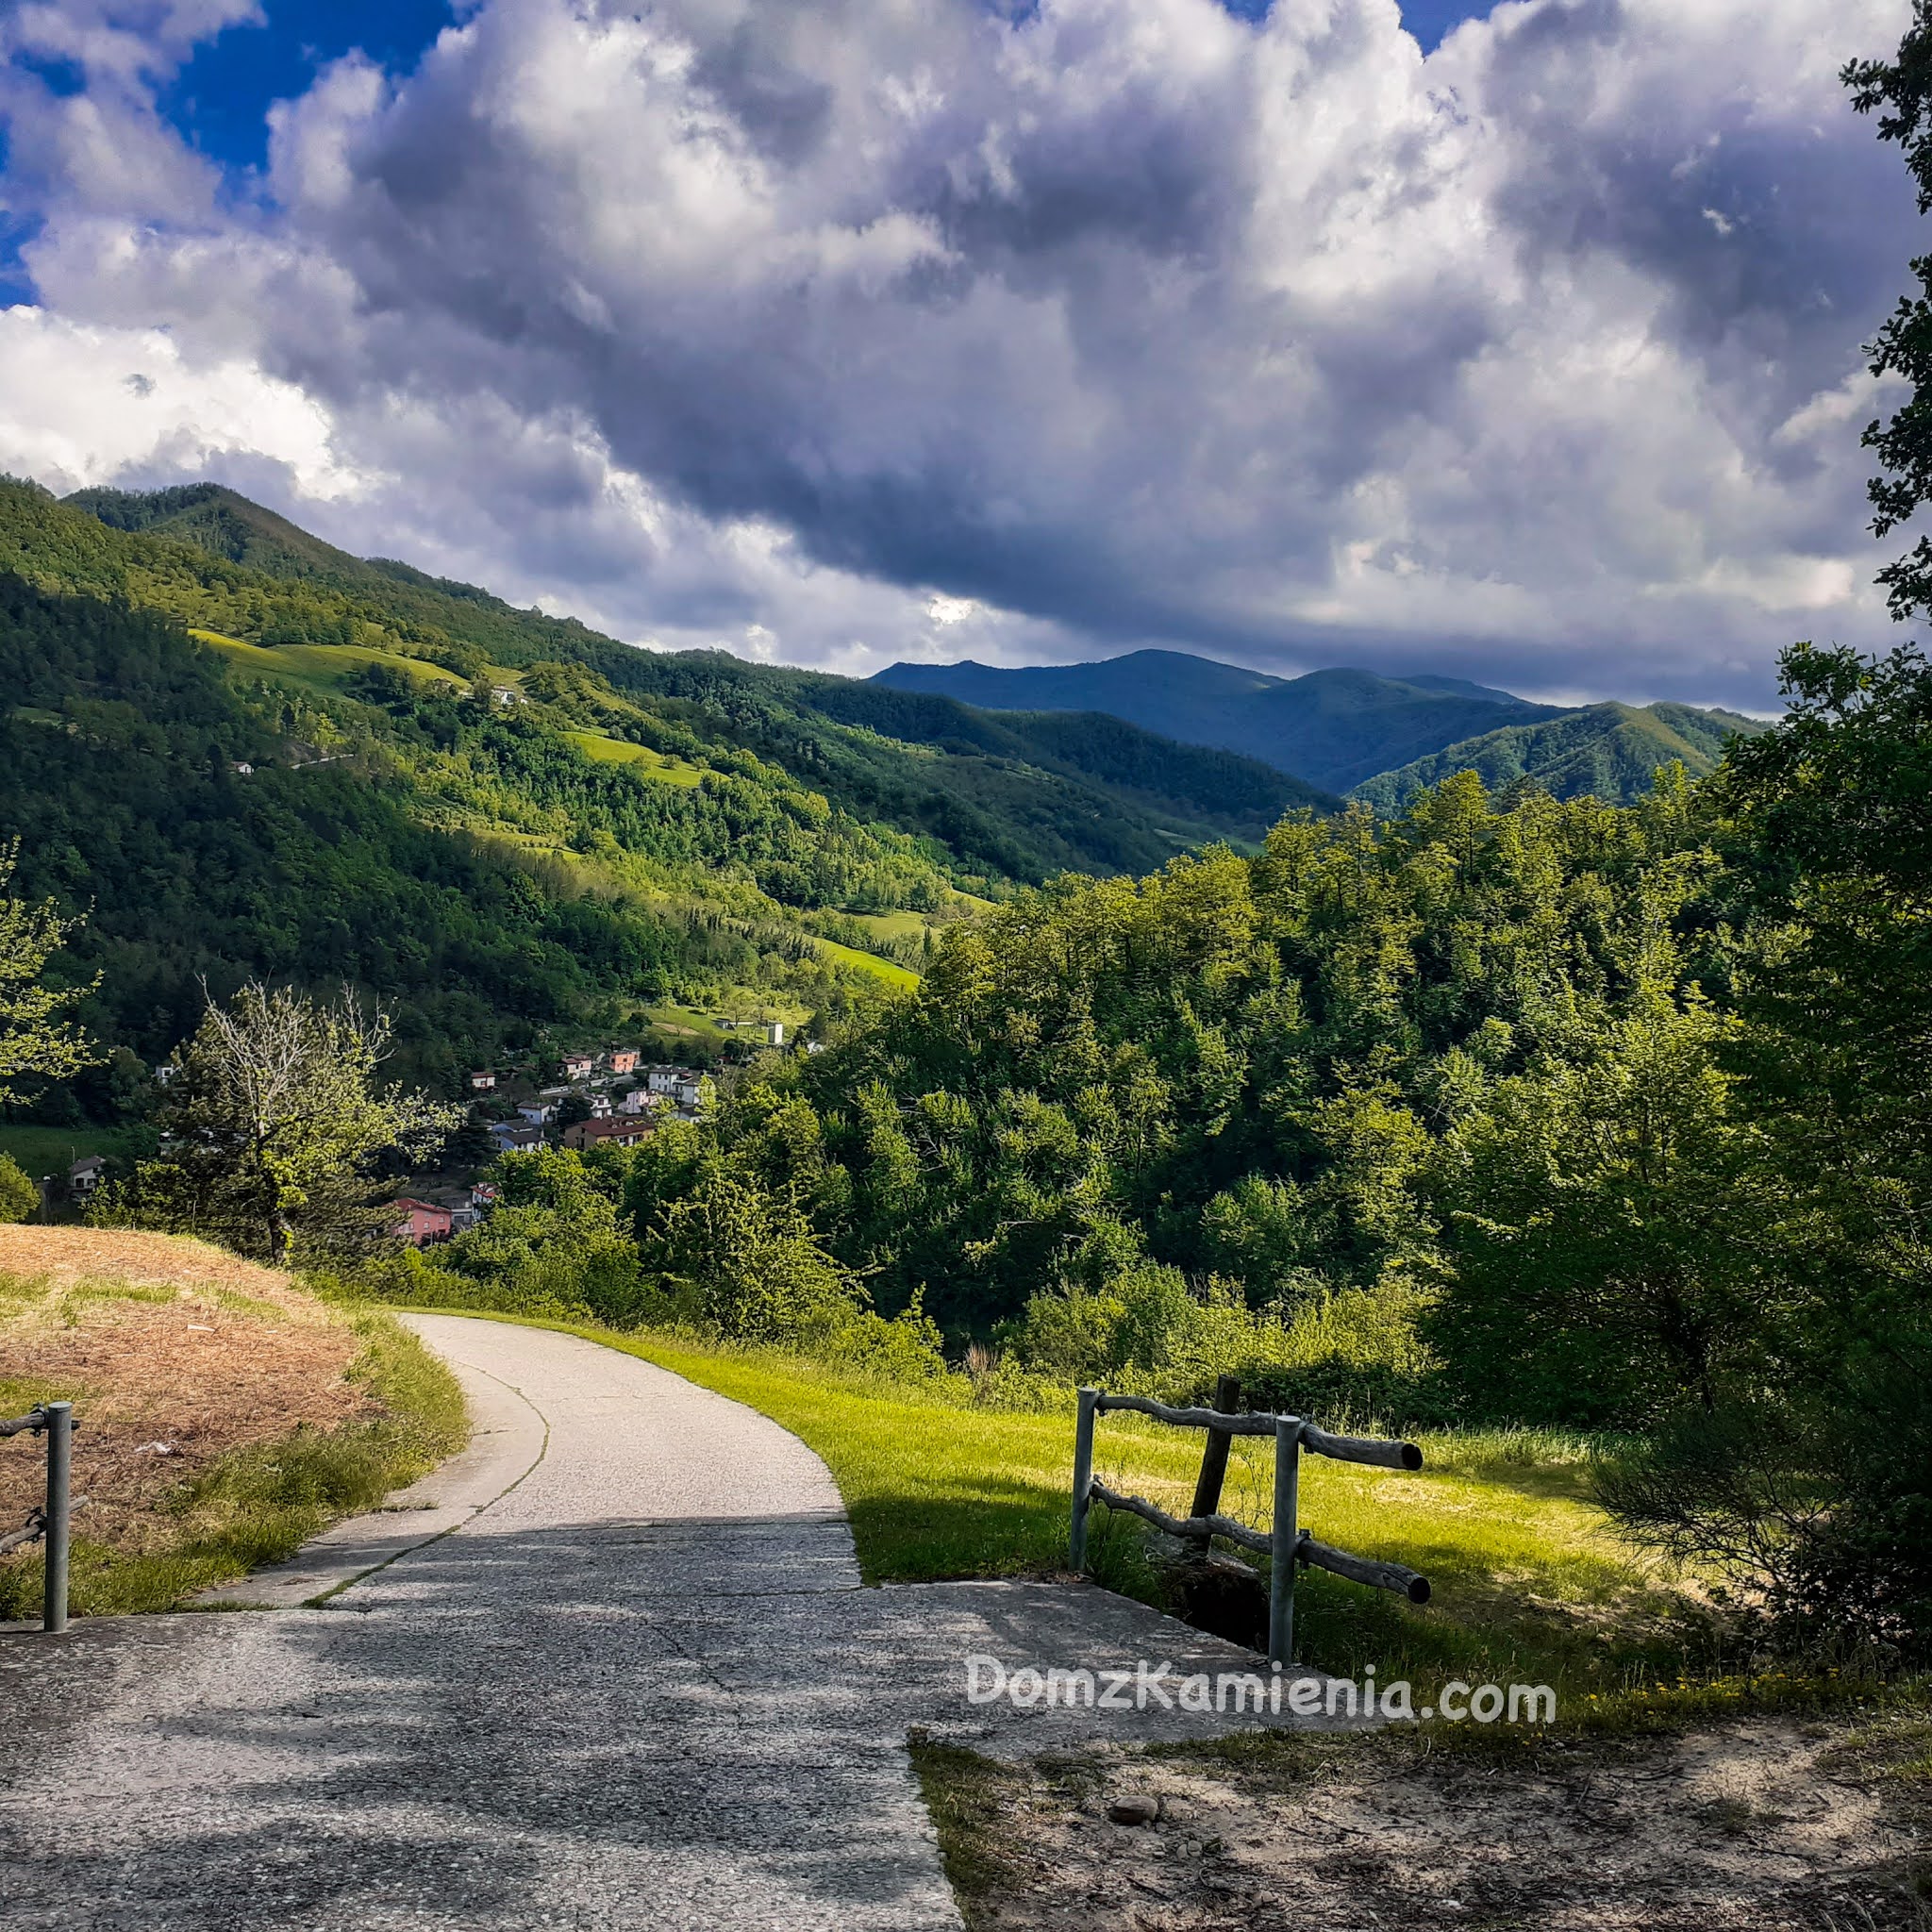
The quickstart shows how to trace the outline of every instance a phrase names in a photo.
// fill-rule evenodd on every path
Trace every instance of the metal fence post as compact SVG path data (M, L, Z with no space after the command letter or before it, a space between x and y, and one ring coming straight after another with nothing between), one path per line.
M65 1630L68 1623L72 1413L71 1402L50 1402L43 1405L47 1455L44 1547L43 1631L56 1634Z
M1086 1560L1087 1529L1091 1497L1094 1424L1099 1390L1084 1387L1078 1390L1078 1407L1073 1478L1073 1496L1071 1528L1071 1567L1077 1573L1084 1572Z
M1275 1427L1275 1458L1270 1587L1269 1654L1271 1661L1286 1668L1292 1664L1293 1630L1293 1598L1298 1540L1298 1470L1301 1420L1297 1417L1277 1417Z

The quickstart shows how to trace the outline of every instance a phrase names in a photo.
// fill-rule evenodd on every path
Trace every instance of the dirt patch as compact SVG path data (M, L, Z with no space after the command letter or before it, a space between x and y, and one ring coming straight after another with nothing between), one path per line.
M126 1231L0 1224L0 1378L29 1391L73 1397L80 1425L74 1445L74 1492L90 1500L76 1525L90 1541L135 1555L159 1546L175 1532L165 1506L183 1485L229 1452L285 1438L304 1424L324 1432L378 1410L365 1391L343 1377L360 1344L346 1322L280 1274L189 1239ZM29 1437L0 1445L0 1526L12 1527L40 1501L43 1464Z
M1109 1750L1012 1768L928 1746L922 1768L972 1927L1056 1932L1104 1926L1133 1932L1358 1932L1376 1927L1532 1928L1543 1932L1924 1932L1931 1926L1923 1811L1886 1769L1844 1749L1852 1724L1749 1720L1684 1737L1609 1744L1545 1744L1511 1758L1432 1751L1424 1737L1292 1738L1160 1754ZM1160 1815L1151 1826L1116 1824L1108 1813L1133 1798L1157 1799Z

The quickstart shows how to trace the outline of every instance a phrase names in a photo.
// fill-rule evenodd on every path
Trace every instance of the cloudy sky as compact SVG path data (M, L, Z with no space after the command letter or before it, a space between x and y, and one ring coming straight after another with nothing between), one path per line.
M1336 662L1470 675L1541 694L1772 705L1776 650L1796 637L1886 643L1857 433L1884 403L1859 352L1925 244L1899 159L1846 105L1838 68L1896 46L1907 0L1507 0L1488 13L1446 0L0 0L0 466L64 490L220 477L358 553L395 555L661 646L707 645L861 674L898 658L1064 662L1157 643L1291 673Z

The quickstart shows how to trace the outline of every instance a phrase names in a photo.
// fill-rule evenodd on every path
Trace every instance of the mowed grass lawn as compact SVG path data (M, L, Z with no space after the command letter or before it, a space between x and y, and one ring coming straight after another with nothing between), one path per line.
M1434 1600L1422 1608L1314 1572L1298 1579L1298 1649L1306 1661L1343 1674L1374 1662L1381 1674L1553 1683L1565 1695L1645 1682L1682 1664L1673 1624L1689 1600L1617 1539L1588 1495L1589 1444L1556 1435L1507 1432L1423 1437L1426 1468L1414 1475L1305 1458L1302 1522L1323 1539L1359 1554L1401 1559L1431 1577ZM867 1580L879 1582L1060 1573L1066 1570L1074 1410L1043 1415L977 1407L961 1399L959 1377L935 1391L857 1377L776 1353L706 1349L680 1338L588 1329L573 1331L650 1360L772 1417L823 1456L842 1491ZM1100 1423L1095 1473L1110 1486L1186 1514L1205 1439L1137 1417L1108 1415ZM1093 1571L1108 1585L1158 1602L1158 1579L1143 1560L1140 1526L1094 1509ZM1224 1498L1227 1511L1265 1526L1272 1490L1272 1445L1236 1439Z

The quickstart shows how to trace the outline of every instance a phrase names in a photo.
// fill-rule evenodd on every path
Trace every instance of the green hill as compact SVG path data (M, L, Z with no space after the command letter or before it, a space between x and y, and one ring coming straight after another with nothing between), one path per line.
M1629 805L1648 791L1657 769L1676 760L1694 777L1715 768L1726 741L1737 734L1753 735L1770 728L1767 722L1729 712L1662 703L1641 708L1605 702L1547 721L1498 728L1356 785L1351 795L1383 811L1399 812L1416 793L1460 771L1474 770L1493 793L1526 779L1562 799L1590 793L1607 803Z
M399 1074L456 1091L467 1068L661 1023L679 1042L724 1043L708 1013L854 1010L914 978L938 926L1058 871L1133 871L1215 838L1251 845L1289 808L1339 804L1257 763L1164 741L1108 718L1001 716L710 653L652 654L396 564L352 558L230 492L205 486L139 496L95 491L64 505L33 485L0 481L0 835L21 840L20 890L87 918L61 967L75 981L104 974L85 1017L103 1042L153 1061L190 1028L207 986L220 995L249 975L363 987L397 1014ZM108 1119L119 1103L105 1074L81 1087L83 1104Z
M920 707L858 681L747 663L724 652L652 653L393 561L356 559L221 486L198 485L143 494L96 490L26 505L0 486L0 568L17 568L47 589L124 595L212 632L266 646L352 646L408 654L468 677L555 660L589 667L666 728L728 752L748 752L809 785L837 808L918 839L958 886L979 892L1068 870L1126 872L1159 863L1175 850L1219 838L1253 843L1290 808L1335 808L1335 798L1277 772L1099 719L1029 726L946 702Z

